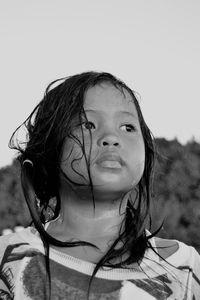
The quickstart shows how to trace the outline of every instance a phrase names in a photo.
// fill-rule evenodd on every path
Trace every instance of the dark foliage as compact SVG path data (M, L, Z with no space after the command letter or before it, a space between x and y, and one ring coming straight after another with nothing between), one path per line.
M194 141L189 142L183 146L177 140L167 141L164 139L157 139L157 149L160 155L157 160L156 167L154 185L154 200L152 210L154 226L158 226L163 219L165 219L164 226L159 235L166 238L178 239L195 247L200 253L200 170L200 144Z

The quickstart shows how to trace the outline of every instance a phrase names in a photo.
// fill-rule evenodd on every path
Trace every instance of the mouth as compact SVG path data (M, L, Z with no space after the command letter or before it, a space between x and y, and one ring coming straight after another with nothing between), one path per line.
M124 164L123 160L121 158L118 154L112 153L106 153L102 155L96 160L96 164L104 168L110 168L117 169L121 169L123 164Z

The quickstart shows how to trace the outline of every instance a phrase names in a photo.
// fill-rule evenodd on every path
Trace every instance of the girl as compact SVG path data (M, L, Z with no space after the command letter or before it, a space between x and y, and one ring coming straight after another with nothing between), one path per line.
M200 299L200 257L194 249L180 242L159 239L148 231L152 178L155 154L154 140L144 120L137 100L133 91L122 81L107 73L87 72L59 80L60 84L53 88L56 81L49 85L43 99L36 107L22 126L27 130L27 144L17 142L16 136L19 127L11 138L10 146L20 151L19 159L21 166L21 180L24 193L34 224L20 232L0 238L0 299L14 299L18 300L33 299L99 299L118 299L122 300L137 299Z

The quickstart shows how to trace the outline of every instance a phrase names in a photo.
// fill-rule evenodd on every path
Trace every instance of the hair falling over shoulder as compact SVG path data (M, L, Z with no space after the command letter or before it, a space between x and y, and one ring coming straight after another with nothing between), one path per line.
M81 245L96 246L85 241L73 242L62 242L54 238L45 231L44 225L47 220L46 211L50 208L53 212L50 216L53 220L59 215L61 203L58 190L59 186L59 179L62 172L60 165L61 154L63 149L64 142L68 137L75 138L72 131L73 127L73 120L76 118L80 119L84 113L83 105L84 103L84 95L89 88L104 82L111 84L121 91L126 90L131 96L137 111L145 146L145 166L142 178L129 199L126 211L124 230L96 266L91 279L94 277L99 268L106 265L113 268L125 268L134 263L138 263L143 257L146 249L150 246L148 241L149 237L146 236L145 229L150 219L150 208L155 155L155 146L153 137L148 127L145 122L137 99L134 91L129 88L125 83L111 74L102 72L87 72L56 80L48 85L43 98L22 125L18 127L11 137L9 147L19 151L18 159L21 166L21 182L26 201L29 208L34 225L40 234L46 248L51 244L61 247L73 247ZM126 259L117 264L112 264L112 260L117 257L122 257L125 253L129 253ZM19 141L18 136L19 131L25 129L26 135L26 141ZM56 198L56 205L52 208L49 203L52 198ZM115 247L119 241L123 241L123 247L116 249ZM92 183L90 179L90 187L92 193ZM84 154L84 145L81 146Z

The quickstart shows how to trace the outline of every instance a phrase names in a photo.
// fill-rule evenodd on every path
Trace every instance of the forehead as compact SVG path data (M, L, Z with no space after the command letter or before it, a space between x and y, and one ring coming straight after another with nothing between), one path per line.
M89 109L103 111L128 111L133 113L137 115L137 113L135 105L133 101L133 99L129 92L125 89L122 90L117 88L111 84L107 83L102 83L93 87L89 88L85 95L84 102L84 108L85 110Z

